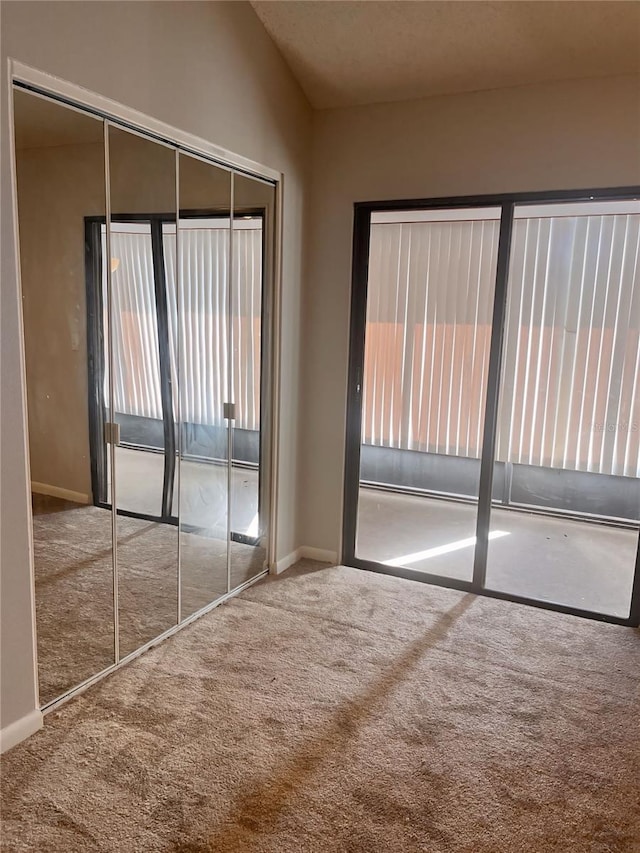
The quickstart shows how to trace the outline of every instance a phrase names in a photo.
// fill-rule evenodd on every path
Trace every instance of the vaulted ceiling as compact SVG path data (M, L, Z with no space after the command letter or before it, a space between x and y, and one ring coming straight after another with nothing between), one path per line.
M563 0L511 0L502 3L485 0L418 0L414 2L369 0L251 0L252 5L316 109L413 99L428 96L570 79L640 72L640 2L631 2Z

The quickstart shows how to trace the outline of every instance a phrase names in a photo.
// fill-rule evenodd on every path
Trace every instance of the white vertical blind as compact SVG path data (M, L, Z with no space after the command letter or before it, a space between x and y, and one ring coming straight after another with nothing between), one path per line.
M259 430L260 426L262 285L262 236L261 223L254 220L236 220L234 222L233 249L234 254L232 300L233 334L233 360L234 399L236 403L238 417L235 425L250 430Z
M363 441L368 444L474 457L480 455L499 225L497 220L388 224L372 224L371 233L363 398Z
M640 349L640 214L542 217L515 220L510 271L497 458L522 464L639 477L640 400L637 390Z
M514 223L504 347L497 459L525 464L633 476L640 476L640 395L637 388L640 363L640 213L609 213L598 203L598 215L572 215L568 204L559 216L537 208L528 219L523 207ZM455 221L443 221L442 211L434 221L378 221L371 225L371 233L363 398L363 443L478 458L480 454L499 222L491 219L464 221L459 211Z

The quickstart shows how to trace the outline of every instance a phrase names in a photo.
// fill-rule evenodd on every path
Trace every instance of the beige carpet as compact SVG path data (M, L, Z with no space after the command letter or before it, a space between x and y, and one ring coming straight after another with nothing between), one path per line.
M2 851L102 851L204 853L239 851L286 853L402 853L410 851L484 853L605 853L640 850L640 633L347 568L325 568L307 562L277 579L260 583L48 717L44 730L6 755L2 765Z

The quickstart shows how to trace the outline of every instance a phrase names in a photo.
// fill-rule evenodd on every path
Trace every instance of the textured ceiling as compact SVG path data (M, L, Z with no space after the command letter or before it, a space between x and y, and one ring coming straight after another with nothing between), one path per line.
M518 0L503 2L419 0L415 2L366 0L286 0L282 2L251 0L252 5L299 81L313 107L326 108L412 99L434 95L505 87L549 81L640 72L640 2L629 2L564 0L557 2Z

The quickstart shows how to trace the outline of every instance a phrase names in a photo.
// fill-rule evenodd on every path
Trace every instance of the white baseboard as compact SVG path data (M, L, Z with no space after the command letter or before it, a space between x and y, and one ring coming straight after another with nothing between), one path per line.
M87 504L91 503L89 495L82 493L47 484L31 481L31 489L33 493L43 495L59 498L80 504Z
M301 546L277 562L270 573L276 575L280 574L302 559L310 559L335 565L337 564L337 552L316 548L309 546Z
M4 753L39 730L43 725L43 717L42 713L39 709L35 709L12 724L5 727L0 730L0 753Z
M283 558L277 561L275 565L271 567L270 574L274 575L278 575L285 571L297 562L300 558L300 549L296 549L296 550L287 555Z
M308 546L301 546L299 549L299 558L303 558L329 563L332 565L336 565L338 561L338 557L337 552Z

